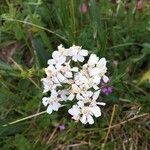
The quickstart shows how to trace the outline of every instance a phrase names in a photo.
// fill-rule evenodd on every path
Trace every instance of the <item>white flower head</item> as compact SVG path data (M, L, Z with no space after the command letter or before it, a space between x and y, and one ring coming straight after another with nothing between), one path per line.
M101 82L108 83L109 79L106 74L107 72L107 62L105 58L100 58L95 54L91 54L89 55L88 51L79 46L74 45L71 47L66 49L61 45L59 45L56 51L52 52L52 59L48 59L48 66L45 70L46 77L41 80L43 83L44 88L43 93L50 92L50 97L43 97L42 102L45 107L47 107L47 113L51 114L53 111L57 111L60 107L64 106L63 103L69 103L69 101L72 101L73 105L68 111L68 112L72 117L75 121L79 121L84 124L94 124L94 117L96 118L101 116L101 111L100 106L104 106L106 103L98 101L101 89Z

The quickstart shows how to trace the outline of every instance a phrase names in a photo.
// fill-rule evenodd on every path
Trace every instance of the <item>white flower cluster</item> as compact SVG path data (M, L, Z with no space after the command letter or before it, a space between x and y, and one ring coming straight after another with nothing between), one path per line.
M107 71L106 63L107 63L105 58L101 58L101 59L94 54L89 54L88 51L83 49L79 46L74 45L66 50L61 44L56 52L55 50L52 55L52 59L48 59L48 63L49 67L45 68L46 78L43 78L42 80L44 87L43 93L50 92L50 97L44 97L42 100L43 105L47 107L47 113L51 114L53 110L54 111L58 111L59 108L63 106L61 102L68 101L72 101L77 102L68 111L72 116L73 120L80 121L84 124L88 123L93 124L94 123L93 116L97 117L101 116L101 108L97 105L105 105L105 102L97 102L100 92L100 88L99 86L102 81L106 83L108 82L109 78L105 75Z

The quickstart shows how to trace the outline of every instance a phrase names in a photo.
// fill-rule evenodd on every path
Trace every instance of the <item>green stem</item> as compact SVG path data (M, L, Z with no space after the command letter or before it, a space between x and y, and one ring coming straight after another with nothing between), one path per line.
M76 27L75 23L76 25L75 21L75 17L74 6L74 2L75 1L71 0L71 11L70 9L71 16L72 20L71 18L72 22L72 32L74 40L75 43L75 35L76 31Z
M142 46L140 44L136 43L124 43L126 44L121 44L107 48L105 49L109 50L117 48L122 47L133 45Z
M5 19L0 19L1 20L10 21L17 22L29 25L33 26L46 31L50 33L54 34L62 39L66 41L68 41L66 38L58 34L53 31L41 26L34 24L30 22L20 20L11 18L3 18Z
M20 119L17 120L4 125L2 126L5 127L9 125L15 124L19 122L21 122L28 119L41 115L45 113L46 113L46 111L42 111L42 112L34 114L30 116Z

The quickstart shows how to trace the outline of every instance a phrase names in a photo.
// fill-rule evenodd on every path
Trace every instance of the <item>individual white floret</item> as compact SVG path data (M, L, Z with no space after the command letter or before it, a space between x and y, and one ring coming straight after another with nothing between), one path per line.
M68 98L68 100L73 100L77 94L80 94L82 90L78 85L74 84L72 84L70 90Z
M62 45L59 45L58 47L58 51L54 51L52 54L52 58L54 59L49 59L48 62L49 65L54 65L58 66L64 64L66 61L66 57L68 56L68 52L69 50L64 48Z
M105 58L101 58L97 64L96 67L98 67L100 70L100 75L105 83L107 83L109 80L109 78L105 75L107 71L106 63L107 63L106 59Z
M62 85L58 83L54 83L53 79L51 78L50 78L47 77L40 80L43 82L43 86L44 88L43 93L45 93L49 91L57 89L55 88Z
M69 90L65 89L63 90L59 90L58 93L61 99L61 101L67 101L69 93Z
M88 123L93 125L94 121L93 117L95 116L96 118L101 116L101 112L100 107L96 106L99 105L103 105L104 107L105 103L103 102L96 102L97 98L99 97L100 91L101 90L99 90L94 93L90 91L82 93L82 97L80 94L80 99L77 104L78 105L74 105L71 109L70 108L68 112L73 116L72 118L77 121L79 120L84 124Z
M88 51L83 49L79 46L77 46L73 45L73 46L69 48L69 56L71 56L73 61L78 62L76 61L83 62L85 58L84 57L88 55Z
M71 109L68 110L69 114L70 114L74 117L72 117L74 120L79 121L79 120L84 124L88 124L86 123L93 124L94 124L94 120L93 117L95 116L96 118L101 116L101 111L99 107L96 105L92 105L94 106L90 105L86 106L84 102L82 101L80 101L76 104L78 105L74 105Z
M88 80L87 84L88 82L88 84L87 86L84 82L84 86L85 84L87 89L94 88L96 90L98 90L100 88L96 85L99 85L101 80L101 78L99 74L97 74L93 76L90 75L93 68L90 66L87 65L89 64L84 64L81 71L80 71L83 75L84 73L84 77L85 75Z
M95 54L91 54L87 64L89 65L85 66L85 68L86 66L88 70L91 77L93 77L94 82L98 84L100 83L101 79L103 79L103 80L106 84L109 80L109 78L105 75L107 71L106 63L107 63L106 59L105 58L101 58L99 61L99 59Z
M61 100L62 99L58 97L58 93L56 91L52 91L51 94L51 96L49 97L44 97L42 100L42 102L44 106L48 106L46 111L47 111L48 114L51 114L53 110L54 111L58 111L58 110L61 106L60 102Z
M100 58L95 55L97 54L91 54L87 63L89 67L90 66L93 67L98 63L99 59Z
M77 122L80 118L80 116L81 112L79 111L81 111L78 105L73 105L71 109L68 110L68 113L72 115L72 119L76 120Z
M66 63L65 64L60 70L65 77L68 78L72 78L73 76L73 72L78 72L79 71L78 67L75 67L71 68L70 63L70 61Z

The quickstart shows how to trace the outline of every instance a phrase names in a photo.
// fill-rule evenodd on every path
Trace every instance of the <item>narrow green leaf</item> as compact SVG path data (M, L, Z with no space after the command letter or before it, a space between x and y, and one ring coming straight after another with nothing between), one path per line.
M45 67L47 63L47 61L50 57L50 53L49 55L48 50L46 50L43 44L39 38L34 39L32 40L32 44L36 52L38 60L40 67Z

